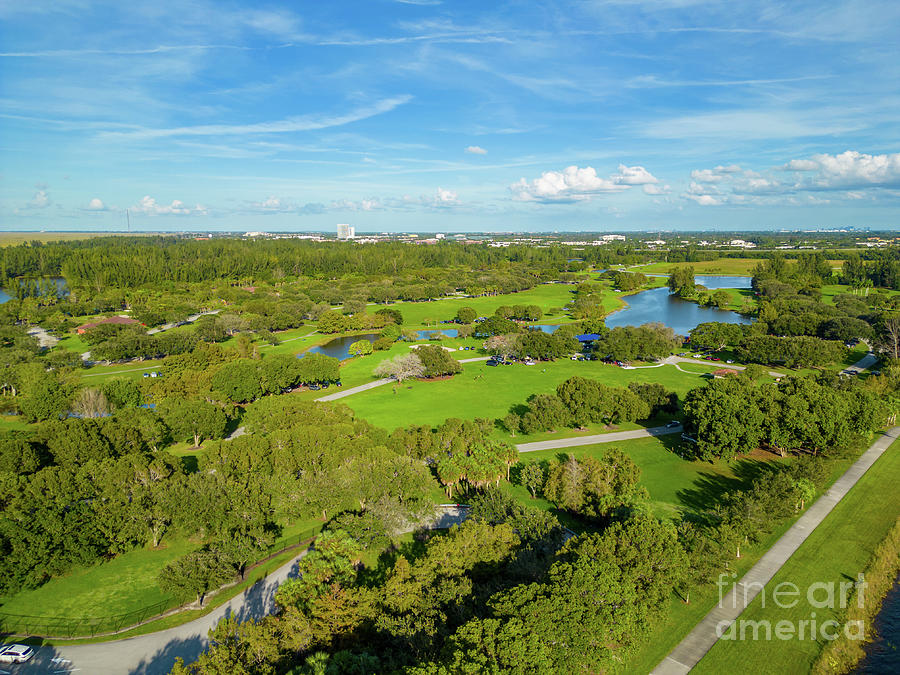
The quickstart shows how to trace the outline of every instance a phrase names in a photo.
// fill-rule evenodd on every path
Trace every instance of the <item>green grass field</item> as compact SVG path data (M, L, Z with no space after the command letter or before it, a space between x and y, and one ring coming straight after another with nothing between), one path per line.
M674 450L681 438L676 434L668 437L644 438L612 443L524 453L520 454L520 461L550 462L570 454L576 457L589 456L600 457L611 448L616 447L626 452L641 469L640 483L649 491L651 509L659 518L674 518L684 509L692 506L692 500L699 486L712 483L733 484L738 481L732 465L721 460L714 463L685 460L679 457ZM505 489L522 503L556 512L552 504L542 499L533 499L524 487L505 483ZM752 464L755 460L741 460ZM739 465L744 468L750 465Z
M666 274L674 267L693 267L696 274L750 276L754 268L760 261L759 259L745 258L722 258L716 260L685 263L681 262L675 263L659 262L632 268L631 271L656 274Z
M0 247L17 245L33 241L39 241L44 243L74 241L110 236L157 236L164 235L175 236L170 233L161 233L139 232L132 233L114 232L45 232L10 232L0 233Z
M156 580L158 573L166 564L198 547L198 542L179 537L163 538L161 548L144 547L121 554L109 561L85 567L74 567L68 574L53 579L36 589L23 591L9 598L0 598L0 612L16 615L72 618L101 618L137 611L160 602L175 603L158 586ZM321 520L311 519L285 525L279 538L270 549L275 551L297 542L302 534L305 538L314 529L322 525Z
M560 382L577 375L595 379L608 385L624 387L631 382L657 382L682 395L705 381L700 374L683 373L668 365L655 368L638 368L626 370L599 362L584 362L561 359L553 362L527 366L519 364L490 367L483 362L463 364L463 372L447 380L405 382L396 386L388 385L356 394L341 401L374 425L390 429L411 424L437 424L450 417L469 419L477 417L498 418L507 414L512 406L523 404L532 393L551 393ZM711 372L716 366L691 365L699 372ZM519 436L516 443L533 439Z
M426 327L442 320L452 319L460 307L469 306L481 315L486 316L493 314L497 307L504 305L538 305L545 313L542 323L561 323L570 321L564 313L559 311L551 312L563 308L572 298L573 285L559 284L543 284L529 290L516 293L473 298L453 297L426 302L399 302L386 306L402 313L404 327ZM608 311L618 307L610 297L609 303L603 303ZM366 311L372 313L381 306L369 306Z
M788 561L755 601L740 615L740 620L769 621L773 626L780 621L787 621L796 626L813 615L819 624L830 619L841 620L841 610L812 607L806 599L806 592L813 583L833 584L836 589L841 582L853 581L866 566L875 548L884 538L898 517L897 486L900 482L900 442L895 442ZM783 640L771 639L720 640L692 672L710 674L736 671L748 668L755 673L806 673L821 650L824 641L820 635L818 640L800 639ZM801 589L800 601L794 608L779 608L773 600L772 593L777 584L791 582Z
M9 598L3 598L0 611L11 614L50 617L85 618L106 617L133 611L160 602L172 600L156 585L156 575L163 566L196 547L196 543L180 539L164 540L162 549L147 548L137 549L120 555L108 562L90 566L73 568L70 572L35 589L21 592Z

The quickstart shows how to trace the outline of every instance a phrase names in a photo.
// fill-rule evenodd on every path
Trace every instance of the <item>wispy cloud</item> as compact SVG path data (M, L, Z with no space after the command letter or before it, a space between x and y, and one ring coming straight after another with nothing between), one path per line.
M284 133L310 131L342 126L389 112L413 99L409 94L381 100L372 105L359 108L349 113L338 115L310 115L293 117L281 120L236 125L232 124L215 124L156 129L146 128L133 131L115 131L107 132L103 135L109 138L153 139L180 136L218 136Z

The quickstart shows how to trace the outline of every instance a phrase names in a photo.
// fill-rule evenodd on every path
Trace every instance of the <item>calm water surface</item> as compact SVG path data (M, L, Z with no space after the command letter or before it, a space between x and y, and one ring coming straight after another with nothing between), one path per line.
M640 292L625 298L628 306L611 314L606 317L606 325L611 328L621 326L635 326L650 322L661 322L674 330L677 334L684 335L701 323L708 322L743 323L751 323L752 319L740 315L734 312L711 307L703 307L693 302L683 300L670 294L667 286ZM726 288L750 288L751 277L717 276L695 276L695 282L711 290Z
M68 294L68 290L64 278L53 278L52 280L56 282L58 290L59 297L62 297ZM4 303L13 298L7 291L7 289L0 289L0 304Z
M900 673L900 578L897 578L892 589L885 598L881 610L875 619L875 627L879 637L874 641L865 647L866 656L854 672L858 674L871 675L890 673Z

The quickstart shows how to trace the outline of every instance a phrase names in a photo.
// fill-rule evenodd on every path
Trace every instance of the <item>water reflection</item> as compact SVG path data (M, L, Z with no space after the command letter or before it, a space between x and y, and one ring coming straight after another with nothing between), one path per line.
M651 322L660 322L671 328L678 334L684 335L701 323L708 322L741 323L751 323L752 319L733 312L712 307L704 307L692 302L683 300L669 293L669 288L663 287L645 291L626 297L627 307L617 311L606 317L606 325L611 328L621 326L633 326ZM727 288L750 288L751 277L709 276L695 276L695 282L711 290Z

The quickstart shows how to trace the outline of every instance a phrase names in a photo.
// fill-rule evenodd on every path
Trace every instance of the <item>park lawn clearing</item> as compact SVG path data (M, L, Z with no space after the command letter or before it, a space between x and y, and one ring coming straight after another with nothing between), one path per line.
M24 431L32 428L32 426L19 415L10 415L4 414L0 416L0 432L9 431Z
M858 573L864 570L876 547L886 536L898 517L896 498L900 475L900 442L895 441L792 556L738 620L769 621L773 627L780 621L788 621L796 630L801 620L809 620L813 614L818 626L831 619L842 622L843 613L840 608L819 608L811 606L806 599L806 591L815 583L834 584L836 599L840 597L840 584L855 580ZM821 635L817 640L774 639L720 640L693 670L697 673L734 672L751 664L766 664L766 672L789 673L807 673L823 647ZM792 608L779 608L773 600L773 588L787 581L800 588L799 602ZM822 592L815 597L823 599L826 593Z
M481 316L491 316L500 305L538 305L544 313L541 323L560 323L572 321L562 312L550 313L551 309L563 309L573 297L574 285L564 284L542 284L528 290L514 293L475 297L457 296L422 302L399 302L386 305L368 307L367 311L373 313L383 307L399 310L403 317L403 328L421 327L425 328L435 326L439 321L453 319L460 307L471 307Z
M559 383L577 375L596 380L610 386L624 387L631 382L657 382L682 396L705 381L701 376L681 372L669 365L652 368L623 369L596 361L575 361L560 359L554 362L541 362L533 366L518 364L491 367L482 362L463 364L463 372L449 379L427 382L412 380L387 385L359 393L341 400L356 412L358 416L377 426L390 430L411 424L439 424L448 418L502 418L515 406L524 404L529 396L536 393L553 393ZM527 437L516 437L516 443L532 440ZM696 369L701 370L705 367L697 364Z
M613 448L618 448L627 454L641 470L640 484L650 493L650 508L656 516L665 519L675 519L683 509L689 508L689 496L700 484L731 479L738 483L731 464L720 460L715 462L689 461L678 456L674 449L680 442L679 436L674 434L670 436L641 438L617 442L529 452L520 454L519 462L537 461L541 463L564 459L569 455L579 458L586 456L600 457ZM544 499L532 499L530 493L523 486L504 483L504 487L515 498L525 504L556 512L555 507Z
M174 607L175 601L160 589L156 582L157 574L166 564L196 548L198 543L186 539L164 538L161 547L156 549L146 547L121 554L109 561L87 567L76 566L65 576L58 577L35 589L22 591L11 597L4 598L0 613L45 617L63 617L72 619L109 617L139 610L154 604L170 602Z
M667 274L672 268L693 267L695 274L700 275L747 276L752 276L753 270L762 260L757 258L721 258L716 260L693 262L679 262L673 263L659 262L628 269L646 274Z

